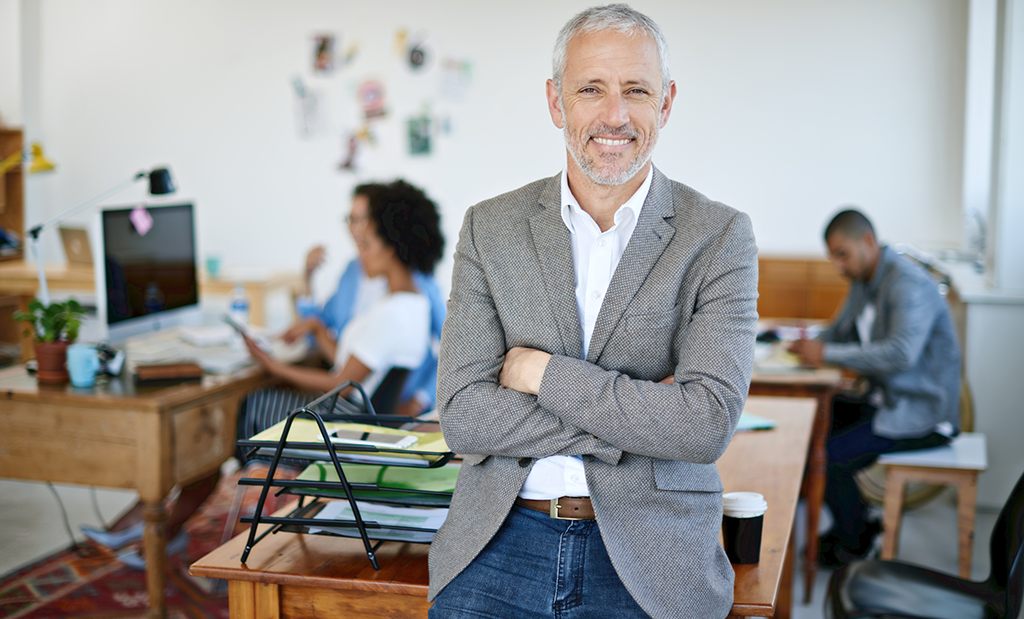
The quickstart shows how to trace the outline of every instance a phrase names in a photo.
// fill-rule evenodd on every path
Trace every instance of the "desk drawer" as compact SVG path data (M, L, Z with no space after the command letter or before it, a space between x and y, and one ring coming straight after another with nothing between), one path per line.
M173 416L175 479L177 483L192 481L219 467L234 452L235 438L235 424L238 402L238 398L228 398L218 402L176 412Z

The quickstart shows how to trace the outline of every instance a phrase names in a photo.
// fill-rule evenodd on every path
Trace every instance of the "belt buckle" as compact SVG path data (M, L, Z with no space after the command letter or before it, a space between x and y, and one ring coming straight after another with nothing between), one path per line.
M582 518L578 518L562 516L558 513L561 506L558 502L559 499L549 499L549 516L555 519L571 521L576 521L585 520Z

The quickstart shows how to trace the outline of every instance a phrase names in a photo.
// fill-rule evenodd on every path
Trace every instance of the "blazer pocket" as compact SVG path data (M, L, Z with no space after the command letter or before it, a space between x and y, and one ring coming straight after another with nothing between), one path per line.
M668 311L650 314L626 315L626 327L629 332L635 333L640 331L655 330L659 330L671 327L676 323L679 313L679 305Z
M463 463L472 466L478 465L485 461L485 460L491 456L488 454L464 454L460 457L462 457Z
M714 464L704 464L667 460L653 460L653 465L655 485L658 489L665 490L706 492L722 493L723 488L717 469Z

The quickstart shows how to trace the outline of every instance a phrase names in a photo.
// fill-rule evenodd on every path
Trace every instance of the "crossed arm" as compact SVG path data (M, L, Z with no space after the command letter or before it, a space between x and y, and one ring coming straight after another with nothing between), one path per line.
M610 463L617 462L623 451L659 458L713 463L728 443L745 400L752 364L756 295L756 250L748 218L739 214L694 267L703 269L704 275L689 324L680 325L671 340L677 362L672 384L642 380L577 359L534 349L514 348L507 351L503 327L474 240L473 209L467 213L456 252L452 294L443 334L439 366L438 400L441 423L449 446L459 453L538 458L554 455L590 455Z

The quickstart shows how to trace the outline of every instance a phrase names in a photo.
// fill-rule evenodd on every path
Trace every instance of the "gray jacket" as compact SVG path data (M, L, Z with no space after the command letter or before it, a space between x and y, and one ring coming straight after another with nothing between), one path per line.
M450 448L465 456L449 515L430 549L430 597L434 596L476 557L502 524L536 459L553 455L582 455L600 532L617 573L638 604L654 617L725 617L733 600L733 572L718 540L721 518L721 483L714 463L729 443L746 398L751 373L756 316L756 249L749 218L655 172L650 191L632 236L611 281L593 333L587 358L583 360L569 233L560 216L560 177L548 178L478 204L467 212L456 251L452 290L439 354L438 403L442 428ZM507 349L516 346L534 347L553 354L536 397L500 387L497 378ZM659 380L673 373L675 385L659 384Z
M936 282L921 268L888 247L883 247L878 267L869 282L854 282L837 319L819 338L827 342L824 348L824 358L826 362L851 369L868 378L883 391L884 401L873 420L873 432L892 439L920 437L931 433L941 421L949 422L955 430L959 430L960 353L948 305L938 290ZM856 320L867 303L875 304L876 316L868 343L861 344L857 335Z

